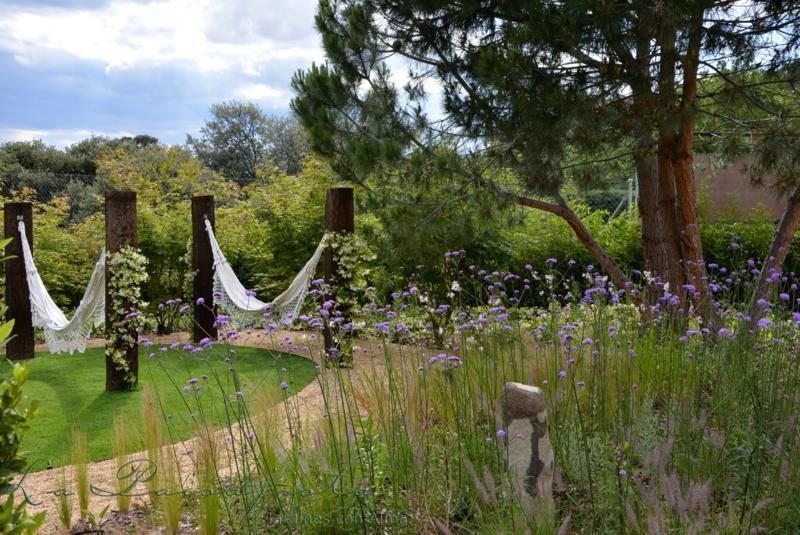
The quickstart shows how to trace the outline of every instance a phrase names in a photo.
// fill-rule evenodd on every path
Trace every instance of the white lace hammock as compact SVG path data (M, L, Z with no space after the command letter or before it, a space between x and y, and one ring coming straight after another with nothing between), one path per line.
M70 352L85 352L86 341L90 336L93 329L103 324L105 317L105 265L106 255L104 249L97 262L83 297L72 318L68 320L62 311L51 298L36 268L31 250L27 240L24 222L20 221L18 226L21 239L27 282L29 289L33 326L43 328L46 345L51 353Z
M307 294L321 256L325 248L325 238L321 240L313 254L293 280L286 290L269 303L262 302L244 288L220 249L210 222L206 219L205 223L214 259L214 304L230 317L230 322L239 327L246 327L267 323L271 317L280 317L281 324L289 326L297 317Z

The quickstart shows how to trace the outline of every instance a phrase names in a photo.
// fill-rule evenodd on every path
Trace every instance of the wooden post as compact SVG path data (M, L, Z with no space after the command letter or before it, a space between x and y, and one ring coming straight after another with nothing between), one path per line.
M213 257L207 232L205 226L205 220L209 221L215 231L215 219L214 200L213 196L193 196L191 208L192 212L192 269L195 274L193 281L194 313L193 339L195 344L206 337L217 338L217 329L215 325L215 313L212 307L214 278ZM205 302L200 305L196 304L198 298L202 298Z
M129 191L117 191L106 194L105 206L106 248L108 254L116 253L126 246L136 247L138 243L137 222L136 193ZM116 313L113 308L111 297L108 290L111 274L107 263L106 270L106 322L107 336L106 359L106 391L130 390L134 385L126 381L126 371L117 369L109 354L116 348L108 347L108 330ZM119 342L119 347L126 351L126 359L131 373L138 379L138 349L137 340Z
M24 222L26 230L26 238L33 252L32 204L28 202L13 202L4 204L4 230L6 238L13 238L11 242L6 248L5 255L12 257L5 261L5 273L7 313L6 320L15 320L11 338L6 347L6 357L12 360L28 359L34 357L34 335L29 290L27 282L21 242L18 226L20 219Z
M354 233L354 197L352 188L332 188L327 190L326 203L326 232L345 233ZM335 286L337 282L337 266L331 250L326 248L324 255L324 274L326 284ZM326 354L332 349L337 349L330 324L328 322L323 332ZM344 318L344 323L349 322L349 311L337 308Z

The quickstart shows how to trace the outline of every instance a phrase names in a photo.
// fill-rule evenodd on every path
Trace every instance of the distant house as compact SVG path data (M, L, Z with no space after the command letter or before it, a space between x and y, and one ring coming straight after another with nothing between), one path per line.
M786 195L780 194L770 186L774 183L768 175L760 185L753 185L747 169L748 160L743 158L728 166L721 168L714 164L712 159L709 155L696 154L694 158L698 200L702 215L709 220L717 220L721 218L739 218L744 219L759 215L765 215L777 220L782 215L787 203Z

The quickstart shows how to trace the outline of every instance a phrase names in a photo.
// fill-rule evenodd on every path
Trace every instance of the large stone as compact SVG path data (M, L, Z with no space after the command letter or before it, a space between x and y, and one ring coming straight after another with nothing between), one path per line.
M538 387L512 382L505 383L502 404L503 423L505 427L508 452L508 462L512 470L519 499L527 514L552 516L554 509L552 491L554 456L548 434L547 413L544 393Z

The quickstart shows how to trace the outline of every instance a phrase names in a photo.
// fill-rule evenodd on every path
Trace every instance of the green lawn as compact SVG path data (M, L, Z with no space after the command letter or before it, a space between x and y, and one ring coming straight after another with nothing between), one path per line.
M314 362L301 357L254 348L236 347L232 362L224 362L228 350L220 346L199 354L184 352L179 349L161 353L157 345L147 350L142 348L140 352L139 388L132 392L105 393L105 359L103 349L88 349L84 354L64 355L38 353L34 359L25 362L32 373L23 390L27 397L39 402L39 412L24 438L23 447L34 471L44 469L49 461L55 466L61 465L69 451L70 428L76 424L87 432L90 460L112 458L112 440L114 414L121 410L135 435L140 437L142 426L141 402L143 385L154 385L165 414L172 440L186 439L193 434L192 413L198 413L196 396L201 400L203 412L209 420L220 424L226 421L225 399L235 400L236 390L230 368L235 366L245 400L252 399L257 389L279 391L282 379L289 384L288 392L296 392L313 380L315 373ZM196 394L182 392L190 378L198 378L202 390ZM158 358L148 358L154 351Z

